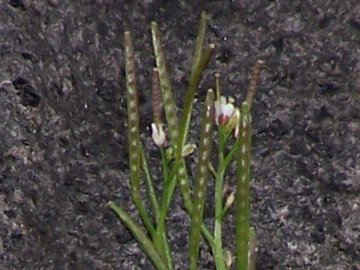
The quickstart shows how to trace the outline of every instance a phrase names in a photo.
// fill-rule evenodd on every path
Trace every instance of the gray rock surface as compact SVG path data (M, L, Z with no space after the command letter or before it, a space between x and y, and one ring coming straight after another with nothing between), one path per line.
M252 222L259 239L257 269L360 270L360 97L360 3L356 0L332 1L229 1L176 1L154 0L143 1L81 0L77 1L9 0L0 3L0 269L153 269L134 239L106 206L110 199L116 201L136 217L135 209L129 199L123 52L122 39L124 30L132 30L137 52L143 138L148 146L152 168L157 168L156 152L149 140L147 126L151 124L150 89L153 60L149 24L152 19L159 23L177 101L180 106L190 68L193 41L196 36L198 17L202 10L208 11L211 23L206 37L218 47L200 86L198 95L199 103L203 101L207 88L213 85L213 72L221 72L224 93L235 97L239 103L244 96L251 68L258 58L266 61L253 108L253 149ZM182 208L181 199L177 195L168 219L170 238L177 269L186 269L186 243L188 218ZM204 246L201 253L201 269L214 269L208 249ZM231 213L224 234L224 242L230 249L233 245ZM212 200L209 196L205 215L211 223ZM195 120L191 140L196 143L197 125ZM195 106L194 116L198 115L199 106ZM231 171L227 180L232 187ZM159 188L162 180L156 180Z

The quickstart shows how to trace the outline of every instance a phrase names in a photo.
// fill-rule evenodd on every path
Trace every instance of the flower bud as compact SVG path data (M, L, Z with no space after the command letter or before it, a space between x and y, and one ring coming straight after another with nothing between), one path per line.
M224 258L225 264L228 270L229 268L230 270L231 265L232 265L234 260L231 251L230 251L226 249L224 253Z
M166 135L163 126L163 124L159 123L153 123L151 124L152 134L151 134L153 142L159 147L162 147L164 144L166 139Z
M167 160L171 160L174 159L174 152L172 147L168 147L165 151L165 155Z
M234 130L234 137L236 138L238 137L240 121L240 110L238 108L234 108L234 112L233 113L226 124L226 129L230 130L228 131Z
M194 144L187 144L183 147L182 152L182 157L186 157L192 154L196 148L196 145Z
M235 196L234 192L230 192L232 193L227 197L224 208L226 212L229 209L234 202L235 198Z

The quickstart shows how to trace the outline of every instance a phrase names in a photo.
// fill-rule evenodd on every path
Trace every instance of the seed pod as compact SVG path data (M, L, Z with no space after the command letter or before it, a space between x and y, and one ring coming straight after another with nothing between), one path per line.
M206 185L208 176L210 155L211 155L212 143L211 137L213 122L213 106L214 94L212 90L209 90L206 98L205 107L200 136L200 141L197 167L196 168L196 177L193 198L193 210L191 214L192 219L189 237L189 269L197 269L197 261L199 250L201 231L201 227L203 216L204 202L205 204Z
M250 152L251 142L250 111L250 107L247 102L243 102L241 109L241 116L238 141L240 139L240 145L237 156L236 187L236 192L235 229L236 227L235 235L236 257L236 269L241 270L247 270L248 263L249 237L249 212L250 174Z
M140 174L140 155L141 151L139 133L139 120L138 97L135 78L136 79L134 50L130 32L126 31L124 35L125 55L126 86L127 92L127 103L128 125L129 156L130 174L130 186L132 198L141 218L149 232L153 235L154 233L154 227L141 201L139 192L140 180L139 176Z

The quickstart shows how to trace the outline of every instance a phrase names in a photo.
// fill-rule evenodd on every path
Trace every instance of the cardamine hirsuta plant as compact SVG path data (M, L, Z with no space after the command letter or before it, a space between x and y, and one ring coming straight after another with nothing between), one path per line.
M123 208L110 201L108 205L137 240L143 251L157 270L173 270L174 266L167 235L166 218L177 186L183 198L183 205L191 221L188 242L188 269L197 270L201 236L205 239L211 250L217 270L229 269L234 261L237 270L255 270L256 237L254 230L249 223L250 164L251 160L250 150L251 146L251 108L262 62L257 60L250 82L245 100L236 108L234 100L221 95L219 74L215 74L215 90L209 89L203 106L199 140L197 146L187 142L195 94L203 72L207 65L215 46L212 44L204 45L204 39L207 22L206 13L202 11L193 57L193 64L180 117L173 98L172 87L166 67L164 53L161 46L159 29L157 23L151 22L151 32L154 51L155 65L152 75L152 91L153 121L151 125L152 141L158 148L163 180L160 195L155 191L145 151L139 136L139 113L134 54L134 49L130 32L125 32L124 37L127 100L130 186L132 199L137 210L143 226L137 224ZM222 224L230 207L235 207L234 223L235 227L235 250L232 252L225 248L222 241ZM215 207L214 223L212 230L202 220L208 181L215 181L214 201ZM226 196L224 179L228 168L234 162L236 167L235 184L234 191ZM193 152L197 155L195 171L191 175L184 159ZM144 199L140 193L140 188L145 184L149 208L145 207ZM217 158L215 163L209 158L215 154ZM213 134L216 134L216 143L213 142ZM192 180L189 175L195 176ZM165 118L161 118L164 112Z

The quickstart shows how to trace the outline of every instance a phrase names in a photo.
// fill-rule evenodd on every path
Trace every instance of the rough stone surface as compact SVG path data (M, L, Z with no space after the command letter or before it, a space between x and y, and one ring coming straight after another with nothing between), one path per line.
M136 218L136 212L129 198L128 181L128 162L124 91L123 31L132 31L137 52L138 82L141 93L141 124L144 140L148 146L152 170L158 166L155 150L148 138L151 113L150 101L151 69L153 63L149 21L156 20L159 24L178 104L181 104L190 68L193 41L196 36L198 17L202 10L208 11L210 18L207 40L216 44L217 49L200 86L197 98L203 103L207 87L213 86L213 72L221 72L223 92L240 100L244 97L251 68L257 59L265 60L265 64L253 109L253 147L252 222L259 239L257 269L360 270L360 45L360 4L358 0L331 1L229 1L176 1L154 0L142 1L98 0L61 1L55 0L9 0L0 2L0 269L153 269L130 234L105 205L110 199L119 203ZM177 196L168 219L170 240L177 269L186 269L186 240L189 221L182 207L181 199ZM201 250L201 269L214 269L208 247ZM226 246L233 247L231 215L223 233ZM211 223L212 203L209 197L206 218ZM196 142L198 124L195 120L191 139ZM234 184L230 173L228 180L230 187ZM200 113L195 105L195 117ZM159 188L162 180L155 180Z

